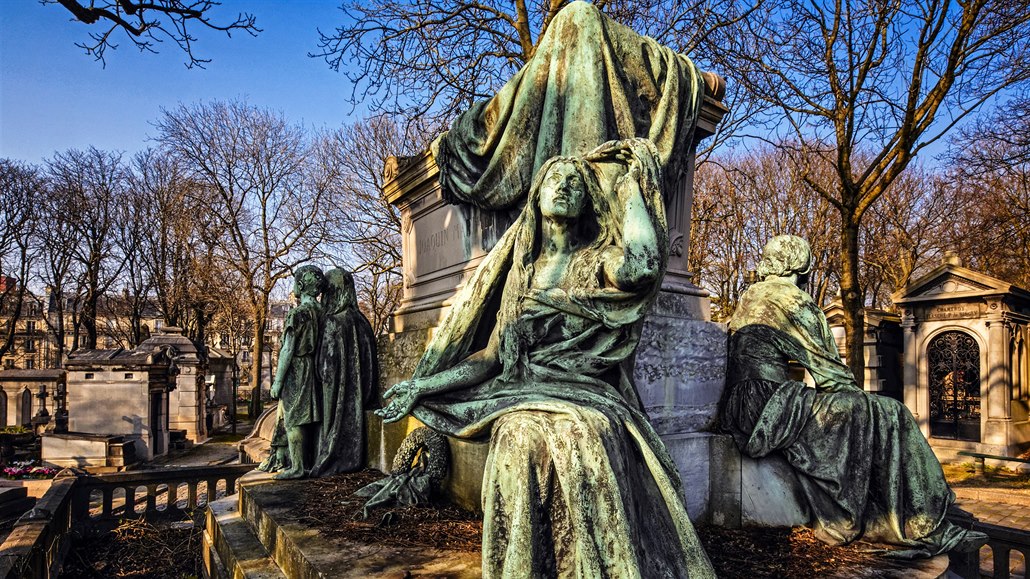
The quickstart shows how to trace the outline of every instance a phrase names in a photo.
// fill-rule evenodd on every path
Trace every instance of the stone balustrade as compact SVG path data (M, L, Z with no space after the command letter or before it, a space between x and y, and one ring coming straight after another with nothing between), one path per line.
M253 464L182 468L171 468L98 475L79 474L69 470L62 471L46 494L38 500L35 507L18 520L8 537L0 547L0 579L29 577L46 579L57 576L72 535L92 528L115 525L121 519L142 517L148 519L182 517L222 496L236 494L237 479L254 468Z

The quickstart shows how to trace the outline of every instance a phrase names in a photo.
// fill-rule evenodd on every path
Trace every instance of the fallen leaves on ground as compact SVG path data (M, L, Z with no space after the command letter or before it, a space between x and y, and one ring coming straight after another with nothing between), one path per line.
M201 552L202 527L191 520L153 524L141 519L125 519L111 532L90 534L72 543L72 547L65 559L61 577L88 579L113 578L153 579L179 579L200 577L202 573Z

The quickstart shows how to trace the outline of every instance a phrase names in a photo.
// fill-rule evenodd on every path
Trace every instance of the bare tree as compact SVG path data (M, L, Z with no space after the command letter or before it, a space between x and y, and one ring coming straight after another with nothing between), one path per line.
M57 208L70 227L72 244L64 248L77 263L78 291L81 295L81 309L73 312L74 319L73 350L79 346L79 325L85 330L85 348L96 348L98 339L98 307L102 296L110 289L121 273L124 266L124 257L118 249L118 209L124 201L127 182L125 169L119 154L102 151L92 147L84 151L74 149L59 153L45 162L51 192L60 202Z
M199 209L211 217L213 226L221 233L216 242L225 261L250 285L241 297L249 303L254 324L253 350L254 360L261 361L265 349L264 325L268 315L270 296L276 285L288 278L296 267L311 259L326 236L328 211L324 204L329 197L325 180L309 167L310 153L302 128L288 124L281 115L239 102L214 102L165 110L156 124L159 142L190 171L190 176L210 189L210 193L195 198ZM255 373L252 413L261 410L261 369L259 363Z
M956 233L955 248L969 261L971 266L1025 287L1030 287L1030 98L1024 96L1009 103L967 130L954 140L952 157L956 170L951 184L953 196L967 199L965 212L956 213L952 225Z
M801 235L810 242L815 260L809 288L818 304L825 304L834 294L838 283L839 267L832 250L839 230L833 218L834 209L828 202L810 194L798 173L784 169L783 153L771 148L765 148L736 158L718 154L699 168L695 176L694 206L692 213L692 237L688 261L691 271L698 272L700 285L713 293L713 318L726 319L734 312L739 296L752 280L748 274L756 269L763 244L773 236L788 233Z
M42 183L35 168L7 159L0 159L0 220L0 313L6 323L0 336L0 358L12 349L17 324L23 313L23 306L26 301L35 230L38 222L36 206L40 196Z
M970 196L955 196L947 174L928 170L923 167L914 167L899 177L871 207L867 218L863 221L861 237L862 254L860 275L865 295L864 304L891 311L894 307L890 295L904 287L915 277L937 265L941 255L955 244L954 216L964 211Z
M64 201L67 191L47 181L45 185L45 194L38 205L39 219L37 235L38 255L34 269L35 278L47 291L38 297L41 311L47 311L46 322L54 347L45 363L50 367L61 368L68 346L67 341L68 332L77 328L77 323L68 328L69 317L77 318L81 294L77 283L80 278L79 264L70 250L77 242L76 230L68 218Z
M399 303L401 295L401 220L399 212L383 196L383 171L387 158L393 155L410 155L417 152L415 145L421 140L406 138L401 128L391 118L381 115L357 122L321 136L316 149L318 162L325 174L325 180L333 192L337 213L333 244L325 247L334 253L326 256L328 261L337 262L355 271L359 300L377 335L385 329L390 315Z
M859 377L864 370L860 238L862 220L875 201L896 181L920 151L937 140L999 93L1030 79L1025 39L1030 31L1030 9L1025 2L982 0L955 3L948 0L833 2L785 1L746 18L747 44L727 48L734 58L736 79L755 98L775 108L768 127L774 131L759 136L783 147L803 175L819 163L832 167L837 177L830 183L806 177L809 186L838 209L842 232L840 244L842 302L844 306L848 364Z
M194 53L194 44L198 39L192 34L195 28L204 28L225 33L228 37L235 31L242 31L254 36L261 31L256 25L256 20L253 14L240 12L234 20L216 21L211 15L221 3L210 0L92 0L85 2L74 0L39 0L43 4L57 4L65 8L80 22L98 27L101 31L90 33L90 41L75 44L106 66L106 49L117 49L113 36L118 31L124 32L133 45L141 51L156 53L156 44L169 40L178 45L187 58L186 67L202 67L211 60L197 57Z

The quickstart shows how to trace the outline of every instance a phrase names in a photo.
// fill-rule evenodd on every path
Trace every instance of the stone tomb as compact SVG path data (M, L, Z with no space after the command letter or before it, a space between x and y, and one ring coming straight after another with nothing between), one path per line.
M145 461L168 452L168 393L174 381L169 374L171 359L165 350L151 352L117 350L79 350L69 356L65 364L68 384L67 403L69 414L69 432L65 435L44 436L42 460L63 466L108 466L105 453L108 436L121 436L135 445L135 455Z
M904 330L904 402L916 418L924 434L941 460L955 460L959 450L1016 457L1030 447L1030 291L964 267L956 255L949 253L940 266L914 281L893 296L893 300L902 311L902 326Z
M694 520L722 522L727 518L734 523L739 521L740 469L731 438L712 433L725 378L727 333L724 325L710 322L709 295L691 282L692 275L686 270L692 196L693 160L667 205L672 245L668 270L655 304L644 325L636 362L635 378L642 399L652 421L679 465L688 492L687 505ZM470 206L446 203L437 180L438 170L430 150L414 157L389 159L384 172L384 195L401 211L404 282L402 303L391 321L390 331L379 344L383 389L410 377L436 326L441 322L458 288L468 278L511 223L516 213L489 213ZM448 487L454 501L468 508L478 509L486 445L452 440L452 468ZM401 439L418 425L412 417L386 426L373 416L369 424L370 466L386 471ZM718 123L727 110L722 103L725 83L717 75L705 73L706 93L694 144L713 134ZM710 467L723 464L738 465L729 469Z

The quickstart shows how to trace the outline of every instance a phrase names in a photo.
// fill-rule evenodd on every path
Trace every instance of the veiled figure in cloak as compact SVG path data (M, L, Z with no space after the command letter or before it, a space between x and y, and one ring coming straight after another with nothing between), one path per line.
M668 195L684 175L705 90L702 72L685 56L608 18L593 4L572 1L554 17L527 63L492 98L473 104L433 146L434 158L440 170L439 179L445 199L476 205L489 210L521 208L532 180L546 160L558 155L583 156L606 141L645 137L655 145L663 175L663 189Z
M902 557L928 557L955 549L979 548L987 537L960 529L943 518L956 498L945 481L941 466L908 409L898 401L863 391L841 359L822 310L804 290L812 261L809 243L798 237L787 235L772 238L765 246L758 270L760 280L744 292L729 324L731 335L727 387L721 419L744 453L757 459L779 451L796 472L812 514L812 525L818 537L829 544L846 544L858 539L901 546L891 554ZM792 360L804 367L814 379L815 389L789 378L789 364Z
M325 273L326 286L322 296L322 331L316 363L322 390L322 413L317 454L309 476L316 477L354 471L364 467L366 446L365 435L365 411L377 405L379 371L375 337L371 324L359 310L353 277L350 272L337 268Z
M410 413L431 428L454 437L491 440L481 495L484 514L483 577L567 576L588 577L711 577L715 576L687 515L680 478L675 465L644 412L632 380L632 356L640 337L640 321L657 294L668 256L668 235L662 195L659 153L649 141L636 139L607 143L583 157L556 157L545 162L535 177L524 209L462 290L411 379L396 385L385 394L393 400L379 413L389 422Z

